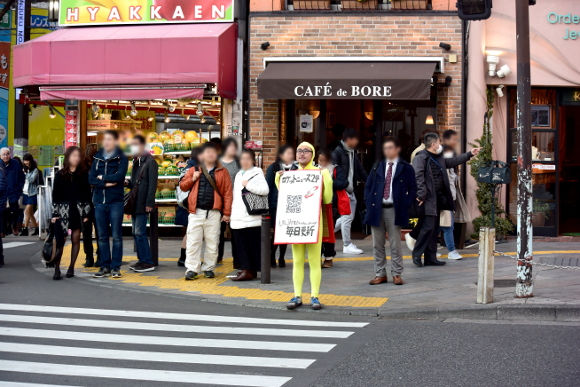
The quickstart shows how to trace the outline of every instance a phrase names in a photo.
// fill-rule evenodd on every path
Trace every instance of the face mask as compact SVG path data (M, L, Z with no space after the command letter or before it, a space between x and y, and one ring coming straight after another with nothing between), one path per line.
M443 146L440 144L439 143L438 149L436 151L437 154L441 154L443 150Z
M444 154L444 158L452 158L453 156L453 152L445 152Z
M132 156L138 156L140 153L140 147L136 145L131 145L130 147L130 151Z

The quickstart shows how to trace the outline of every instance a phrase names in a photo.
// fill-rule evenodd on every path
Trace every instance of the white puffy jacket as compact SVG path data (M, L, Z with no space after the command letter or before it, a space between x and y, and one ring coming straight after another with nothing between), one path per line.
M248 180L249 182L245 188L251 192L258 195L268 195L269 191L269 188L264 176L263 170L257 167L254 167L246 171L240 171L236 174L234 182L232 210L230 222L230 227L233 229L238 229L261 226L261 215L249 215L242 198L243 181Z

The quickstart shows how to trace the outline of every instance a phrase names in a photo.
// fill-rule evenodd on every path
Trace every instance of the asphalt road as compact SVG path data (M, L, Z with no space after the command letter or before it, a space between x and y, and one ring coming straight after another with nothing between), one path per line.
M6 249L6 266L0 269L0 386L28 386L51 385L76 386L138 386L142 387L190 385L201 386L219 385L304 387L309 386L355 387L364 386L580 386L580 323L518 323L462 320L430 321L385 320L327 314L301 313L191 301L184 298L98 286L77 278L56 281L32 268L31 257L40 249L40 242ZM26 239L8 238L5 242L20 242Z

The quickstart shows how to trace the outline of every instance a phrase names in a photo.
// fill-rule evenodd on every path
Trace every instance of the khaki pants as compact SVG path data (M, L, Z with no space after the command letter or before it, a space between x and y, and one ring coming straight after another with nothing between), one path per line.
M218 210L205 210L197 209L195 214L190 213L188 219L187 233L186 262L185 260L186 271L192 271L198 275L203 271L213 271L217 262L221 220L222 216ZM205 239L205 254L202 261L202 244Z
M400 275L403 271L403 267L401 243L401 227L395 225L395 210L392 206L391 208L382 208L382 217L379 227L371 226L372 235L375 266L375 272L377 277L387 277L386 270L387 265L385 243L386 245L386 238L385 233L388 232L389 236L389 241L391 253L391 275Z

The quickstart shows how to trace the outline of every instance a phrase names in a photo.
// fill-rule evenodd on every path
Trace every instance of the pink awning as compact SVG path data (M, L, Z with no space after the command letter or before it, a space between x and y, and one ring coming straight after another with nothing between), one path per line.
M178 99L182 98L203 99L204 93L205 85L192 86L176 85L161 86L141 85L125 85L121 86L68 86L46 87L40 87L40 96L41 100L92 100L96 99L105 100L138 100L161 99Z
M208 83L217 85L219 93L222 97L233 99L236 94L236 69L237 27L235 23L209 23L205 24L181 24L128 26L80 27L64 28L13 47L13 82L15 87L34 86L92 86L109 87L113 85L137 85L141 87L167 85L194 86ZM87 99L101 99L93 96ZM142 97L149 100L153 97Z

